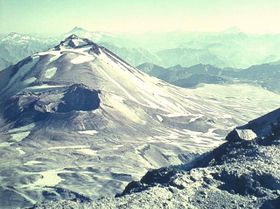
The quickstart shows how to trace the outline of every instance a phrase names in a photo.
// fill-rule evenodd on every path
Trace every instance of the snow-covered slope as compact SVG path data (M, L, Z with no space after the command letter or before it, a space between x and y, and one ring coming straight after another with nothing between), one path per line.
M245 110L241 103L250 101L254 98L243 97L227 100L225 95L221 101L219 94L207 95L176 87L148 75L132 67L108 50L86 39L72 35L53 48L44 52L37 53L0 72L0 99L1 103L0 132L0 170L1 174L0 205L7 208L30 206L36 202L55 199L86 199L115 194L121 191L129 181L140 178L148 169L188 162L197 154L221 144L226 132L234 127L254 118L258 112L253 108L258 107L260 112L267 112L278 106L279 96L272 93L264 94L263 100L270 98L269 105L261 100L256 104L252 100L252 106ZM15 200L6 202L8 197Z

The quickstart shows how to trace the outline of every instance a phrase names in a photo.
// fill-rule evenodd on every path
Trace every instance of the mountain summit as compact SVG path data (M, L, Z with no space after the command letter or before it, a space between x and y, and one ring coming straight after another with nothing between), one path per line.
M87 30L81 27L77 26L76 26L68 33L77 34L77 32L82 31L83 32L87 32Z
M94 43L88 39L82 39L77 36L78 35L72 34L63 41L57 46L54 48L59 49L61 48L59 47L68 47L77 48L82 47L88 45L94 45Z

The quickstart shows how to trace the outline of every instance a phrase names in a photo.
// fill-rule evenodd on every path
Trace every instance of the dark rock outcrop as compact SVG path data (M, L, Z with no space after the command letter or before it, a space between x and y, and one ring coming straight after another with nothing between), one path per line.
M26 91L18 94L12 97L6 102L3 116L6 120L15 122L19 125L22 125L46 119L46 118L52 114L67 113L73 111L90 111L99 108L100 104L100 100L98 94L101 92L96 90L88 88L84 85L80 84L75 84L68 87L62 88L58 90L51 90L43 92L38 92Z

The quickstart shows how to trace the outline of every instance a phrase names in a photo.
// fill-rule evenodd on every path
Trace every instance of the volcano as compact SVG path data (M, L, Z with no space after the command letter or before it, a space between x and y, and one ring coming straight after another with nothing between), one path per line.
M43 52L36 53L5 69L0 72L0 152L2 160L0 166L1 180L0 195L0 205L4 208L27 207L31 206L36 202L61 199L79 199L85 201L106 195L114 194L121 191L128 182L140 178L148 169L189 162L196 155L222 143L227 132L237 125L241 124L248 119L247 115L236 113L232 107L235 103L223 104L214 98L203 98L190 90L179 88L147 75L133 67L105 48L96 44L89 40L80 38L75 35L71 35L55 47Z

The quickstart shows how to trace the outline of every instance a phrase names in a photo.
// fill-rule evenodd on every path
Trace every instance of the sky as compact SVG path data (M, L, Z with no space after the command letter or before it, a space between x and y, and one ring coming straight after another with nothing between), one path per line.
M242 32L255 33L280 33L280 0L0 0L0 33L18 32L23 33L37 33L58 35L69 31L76 26L82 27L92 31L101 31L121 33L135 33L158 32L183 31L194 31L215 32L224 30L231 27L238 27Z

